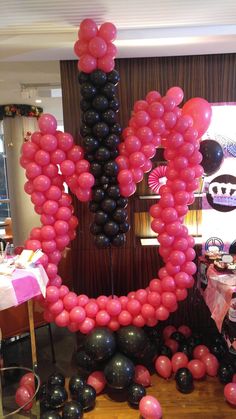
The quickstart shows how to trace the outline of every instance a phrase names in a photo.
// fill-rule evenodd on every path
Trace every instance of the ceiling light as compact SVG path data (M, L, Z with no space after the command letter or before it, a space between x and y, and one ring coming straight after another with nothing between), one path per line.
M35 103L42 103L42 100L41 99L37 99L36 98Z

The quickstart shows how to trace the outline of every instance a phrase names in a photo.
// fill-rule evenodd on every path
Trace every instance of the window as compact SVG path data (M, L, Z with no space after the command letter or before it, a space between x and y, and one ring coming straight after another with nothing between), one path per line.
M0 123L0 221L4 221L6 217L10 217L10 204L8 191L7 178L7 173L6 158L4 144L3 128L3 124L1 120Z

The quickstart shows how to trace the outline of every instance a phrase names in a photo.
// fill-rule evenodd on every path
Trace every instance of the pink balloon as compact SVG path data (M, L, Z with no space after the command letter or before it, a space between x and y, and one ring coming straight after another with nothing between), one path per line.
M184 96L184 92L183 91L180 87L176 86L169 88L168 90L166 94L166 95L170 97L174 100L176 105L179 105L182 101Z
M64 176L70 176L74 174L75 170L75 165L73 161L69 160L64 160L61 164L60 169L61 167L61 171Z
M53 152L57 147L57 139L54 135L50 134L45 134L41 137L40 142L40 146L44 151L49 152Z
M170 258L169 259L170 261L174 266L179 265L183 265L183 264L186 260L185 254L182 252L177 250L173 250L170 254Z
M80 326L79 330L80 330L81 333L88 334L95 326L95 322L94 320L89 318L85 318L85 319Z
M224 388L224 395L227 401L234 406L236 406L236 383L228 383Z
M33 192L31 196L31 200L34 205L38 206L42 206L46 200L45 195L41 192Z
M47 152L43 150L38 150L35 154L34 158L36 163L42 166L48 165L50 162L50 154Z
M209 349L204 345L198 345L194 348L193 353L193 355L195 359L200 359L200 360L206 355L210 353Z
M188 326L184 325L180 325L182 326L178 327L178 331L183 334L186 338L190 337L192 333L191 329ZM196 358L195 355L194 358Z
M121 326L128 326L132 321L132 317L128 310L122 310L118 316L118 320Z
M182 301L186 299L188 294L186 289L184 289L176 288L175 294L176 294L177 301Z
M58 270L57 265L52 263L48 263L48 264L45 270L46 270L46 272L50 280L55 278L57 275Z
M54 178L58 173L58 169L56 165L50 163L48 166L44 166L42 169L43 176L44 175L45 175L50 178Z
M127 302L127 309L131 315L132 316L136 316L140 313L141 309L141 305L139 301L136 299L132 299Z
M141 310L141 314L145 319L154 318L155 316L155 310L153 306L151 304L145 303L144 305L143 303Z
M162 287L163 291L174 292L176 288L176 286L174 278L170 276L167 276L163 278L161 282L162 282Z
M161 419L162 417L162 409L160 404L157 399L152 396L144 396L141 400L139 404L139 410L141 414L144 419Z
M27 373L25 374L24 374L20 380L19 385L19 386L23 386L25 385L33 388L32 389L32 390L34 394L35 388L35 377L33 373Z
M90 167L90 163L87 160L83 159L77 162L75 166L75 170L78 175L82 174L80 173L88 172Z
M50 240L54 239L56 235L54 227L53 227L50 225L46 225L41 228L41 236L42 240Z
M38 150L38 146L34 143L30 141L23 143L21 150L22 156L27 159L33 159L35 155Z
M195 128L198 132L198 137L200 137L205 133L208 128L210 124L212 113L211 105L210 105L205 99L201 98L196 97L198 98L193 98L186 102L182 110L183 115L190 115L193 119L193 128Z
M148 303L154 307L155 308L159 307L161 303L161 297L159 293L154 291L152 291L148 293L147 299Z
M161 305L157 308L156 312L156 316L157 320L167 320L167 319L169 316L169 312L167 308L162 305Z
M97 62L96 58L89 54L82 54L80 58L78 63L78 67L80 71L82 71L86 73L90 73L95 70L97 66Z
M166 379L167 379L171 376L172 372L172 365L170 359L166 356L160 356L156 359L155 364L155 368L158 374L162 377Z
M172 292L164 292L161 294L161 298L163 306L170 310L170 309L176 305L176 297L174 293Z
M176 352L172 357L171 361L173 370L173 372L175 372L179 369L185 367L187 367L188 363L188 358L184 353L180 352Z
M63 151L68 151L72 148L74 141L72 135L68 133L61 132L56 135L58 142L58 147Z
M57 213L59 206L57 202L58 201L52 200L47 200L43 205L43 212L46 214L51 215L55 215Z
M214 355L210 353L206 353L205 355L201 357L201 361L205 364L206 368L206 374L213 377L217 375L219 366L219 363L217 359Z
M111 72L114 68L115 64L113 56L107 54L97 60L97 67L103 71L106 72Z
M204 377L206 373L206 366L201 360L197 359L193 359L188 363L187 368L189 369L193 376L193 378L198 380L204 378Z
M64 327L68 326L70 320L68 311L64 310L62 310L55 318L55 322L58 327Z
M93 56L97 58L103 57L106 54L107 50L107 45L103 38L99 36L94 36L89 42L88 49L89 47L89 53Z
M85 307L86 314L88 317L95 318L99 310L99 307L97 303L92 301L90 301L89 303L88 301L88 305L87 303Z
M106 310L102 310L98 311L98 312L96 316L96 322L98 325L99 326L106 326L109 322L110 320L110 316Z
M88 52L88 42L84 40L80 39L76 41L74 45L74 50L75 54L79 57L84 54L87 54Z
M43 134L39 131L35 131L31 136L31 141L36 144L39 145L40 143L40 139L42 135Z
M59 291L57 287L53 286L48 286L46 292L46 298L47 302L52 303L58 301L59 297Z
M33 187L34 187L36 191L43 192L47 191L51 185L51 181L50 180L47 176L44 175L40 175L35 178L34 177L33 183Z
M22 406L30 400L32 396L32 394L29 387L27 386L21 386L16 390L15 399L16 403L18 406ZM23 410L27 411L31 409L33 405L33 403L31 402L25 406Z
M173 354L174 354L178 351L179 345L174 339L168 338L170 339L165 340L164 344L171 349L172 353Z
M107 54L113 58L115 58L117 54L117 49L115 45L113 43L109 42L107 44Z
M148 104L150 104L154 102L158 102L161 98L161 94L157 91L154 90L149 92L148 93L146 96L146 102L147 100Z
M77 162L78 160L83 159L84 155L84 151L82 147L77 145L73 145L67 153L67 156L68 160L72 160L73 162Z
M127 197L128 197L134 194L136 190L136 186L134 182L130 182L129 184L125 185L121 185L120 188L120 192L122 196Z
M161 214L161 217L164 222L169 223L176 221L178 219L178 215L176 210L174 208L168 207L170 208L164 208Z
M87 380L87 384L91 385L96 391L96 394L100 394L104 389L106 385L106 380L103 372L101 371L93 371L89 376Z
M66 207L60 207L57 212L56 215L56 219L59 220L69 221L70 217L71 219L72 214L70 208Z
M168 325L170 326L166 326L163 331L163 336L164 340L165 340L169 339L172 333L176 331L176 327L172 325Z
M125 146L128 153L132 153L140 150L141 146L141 142L139 138L134 135L130 135L126 137L125 142Z
M141 365L136 365L135 368L134 382L137 384L140 384L144 386L145 387L147 387L151 385L151 378L150 374L148 370L145 366Z
M55 134L57 127L57 122L54 116L50 114L44 114L39 118L38 122L38 125L40 130L42 134ZM40 143L41 145L41 141L40 139Z
M41 242L38 240L27 240L25 244L26 249L32 250L35 251L39 249L41 249Z
M121 304L119 300L117 299L112 299L108 301L107 304L106 308L109 315L112 316L118 316L120 314L122 307L121 309Z
M90 19L84 19L80 24L79 34L79 38L80 38L84 40L89 40L95 36L97 35L98 29L96 24L94 20Z
M45 241L42 241L41 246L42 250L47 254L49 254L55 251L56 249L56 241L54 240L49 240Z
M111 42L115 40L117 32L116 28L114 24L109 22L104 22L100 27L99 32L98 32L100 37L101 37L107 42Z
M85 320L86 314L85 309L81 307L76 305L71 310L69 314L70 318L70 321L73 322L77 323L81 323Z

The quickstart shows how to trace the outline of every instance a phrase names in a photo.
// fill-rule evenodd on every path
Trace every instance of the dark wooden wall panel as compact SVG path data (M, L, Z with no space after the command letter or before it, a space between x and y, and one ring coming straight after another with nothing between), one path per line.
M143 99L149 90L159 90L162 96L170 86L181 86L185 93L185 101L192 97L202 96L211 102L231 102L236 101L236 54L230 54L214 55L152 58L124 59L116 60L116 68L119 72L121 80L119 84L118 91L120 102L120 121L123 127L127 125L134 102L139 99ZM91 296L111 293L110 280L110 267L109 250L97 250L89 233L89 228L93 215L89 213L87 205L74 202L80 223L77 237L72 244L72 253L74 276L74 288L79 292L87 293ZM158 255L157 247L142 247L134 233L134 212L140 212L154 201L147 201L145 205L137 196L130 199L129 210L129 219L132 227L127 236L127 242L124 248L113 250L113 266L115 289L115 294L125 293L131 290L146 287L150 279L156 276L158 269L162 263ZM77 61L61 61L61 76L63 99L64 125L66 131L70 132L74 137L76 142L80 143L79 133L80 119L80 100L77 65ZM180 304L180 310L172 316L174 322L187 321L195 327L204 323L206 327L211 324L209 313L201 300L197 291L193 290L186 301Z

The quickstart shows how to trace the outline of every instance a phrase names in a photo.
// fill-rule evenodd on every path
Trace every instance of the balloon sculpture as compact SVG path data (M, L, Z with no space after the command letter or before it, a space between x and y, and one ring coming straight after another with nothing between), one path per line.
M154 326L160 321L167 319L169 315L177 309L179 302L187 297L187 289L193 286L196 267L193 261L195 257L194 241L183 224L183 219L194 200L194 192L199 186L198 178L204 173L201 165L200 138L208 127L211 117L211 107L207 101L201 98L194 98L187 102L182 109L178 106L183 99L183 90L179 87L171 87L163 97L156 91L149 92L144 100L138 100L135 104L129 124L122 134L123 142L119 143L120 126L115 122L112 110L117 109L117 101L114 97L114 84L119 76L113 71L116 48L112 43L117 32L113 24L105 23L98 29L94 21L87 19L80 24L79 39L75 45L75 51L79 58L80 81L83 94L83 109L89 106L90 112L86 120L93 135L92 140L84 125L83 142L85 149L75 144L70 134L57 131L57 123L53 115L45 114L39 118L39 131L32 134L31 140L22 145L21 165L25 168L27 180L25 190L30 196L36 212L40 214L41 226L33 228L28 239L25 243L25 248L34 250L43 249L44 255L41 260L49 278L44 305L45 309L44 318L50 322L54 321L60 327L68 327L70 331L79 331L86 334L98 326L106 326L112 330L117 330L122 326L132 325L140 327L145 325ZM153 218L151 225L153 231L157 233L160 245L159 252L165 264L158 272L158 278L152 278L147 288L131 292L127 296L113 297L100 296L96 299L91 299L85 295L77 295L62 284L62 280L57 273L57 266L61 258L61 253L75 236L78 219L74 216L71 196L64 191L64 182L81 202L95 201L96 221L92 231L102 248L107 246L107 239L114 244L116 236L118 245L124 243L124 233L128 228L124 208L127 204L127 198L135 192L137 184L152 167L151 161L160 145L165 147L164 155L167 161L166 184L159 187L160 201L150 207L150 214Z

